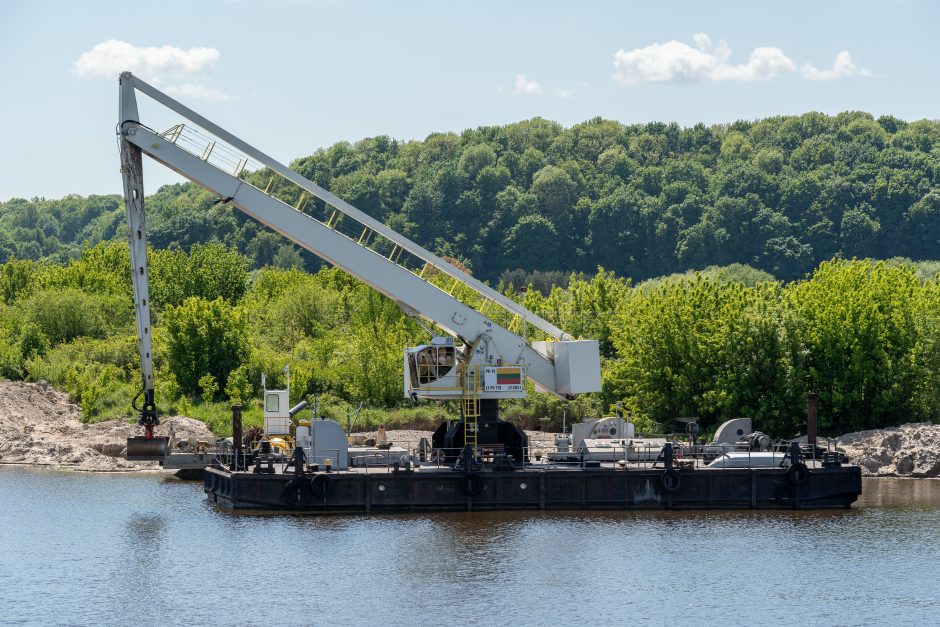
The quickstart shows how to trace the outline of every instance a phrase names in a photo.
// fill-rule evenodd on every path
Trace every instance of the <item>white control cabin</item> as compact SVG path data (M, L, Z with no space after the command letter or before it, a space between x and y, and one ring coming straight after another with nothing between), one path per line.
M277 436L290 435L290 429L292 422L290 414L289 395L289 390L264 390L264 431L267 436Z

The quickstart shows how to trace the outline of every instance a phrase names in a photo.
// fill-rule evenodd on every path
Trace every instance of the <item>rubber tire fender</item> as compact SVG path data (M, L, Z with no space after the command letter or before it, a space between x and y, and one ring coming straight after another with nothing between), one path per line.
M484 484L482 477L477 473L468 473L461 479L460 484L461 491L466 495L472 497L478 496L483 492Z
M793 486L799 486L805 484L809 477L809 471L805 463L799 462L791 465L788 469L786 474L788 483Z
M334 487L334 483L333 478L326 474L316 474L310 481L311 490L314 497L320 499L324 499L332 494Z
M660 484L663 491L670 494L676 493L681 487L681 474L675 469L666 469L660 476Z
M309 503L311 494L311 486L309 482L299 478L294 478L287 482L283 489L282 496L282 500L286 507L290 509L299 509L304 507Z

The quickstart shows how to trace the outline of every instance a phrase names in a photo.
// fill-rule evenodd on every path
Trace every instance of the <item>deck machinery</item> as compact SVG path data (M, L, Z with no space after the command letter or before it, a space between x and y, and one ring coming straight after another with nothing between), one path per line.
M499 418L498 404L501 399L524 398L529 380L536 389L567 398L601 389L598 341L576 339L551 323L366 214L213 123L129 72L120 75L119 134L143 388L135 403L145 435L128 439L128 459L164 459L167 440L154 436L154 427L159 423L154 395L142 161L143 153L213 193L219 198L333 265L339 267L397 303L408 316L426 321L432 336L428 344L404 349L404 397L416 399L459 399L461 419L443 425L435 432L433 446L473 460L487 447L520 461L527 443L523 431ZM137 98L138 91L181 117L182 122L160 133L141 122ZM244 180L246 171L264 170L266 184L261 188ZM546 339L529 341L530 332Z

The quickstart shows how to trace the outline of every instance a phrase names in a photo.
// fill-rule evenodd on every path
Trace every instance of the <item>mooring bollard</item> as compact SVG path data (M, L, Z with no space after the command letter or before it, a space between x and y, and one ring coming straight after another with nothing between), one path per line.
M234 404L232 407L232 421L233 443L233 454L231 470L235 471L240 469L239 460L243 445L242 420L242 410L243 406L240 404Z

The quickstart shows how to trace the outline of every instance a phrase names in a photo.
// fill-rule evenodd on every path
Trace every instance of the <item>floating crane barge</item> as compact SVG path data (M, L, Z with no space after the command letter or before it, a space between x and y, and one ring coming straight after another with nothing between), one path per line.
M359 514L430 511L686 509L824 509L849 508L861 492L860 467L812 468L801 485L792 485L782 469L700 469L677 472L680 480L675 490L663 484L664 469L618 468L611 464L595 468L529 467L513 471L484 471L468 474L448 468L418 468L414 470L385 472L367 469L308 474L236 472L219 467L207 467L203 481L209 500L231 509L266 510L295 510L323 514Z
M433 435L434 463L409 456L380 468L316 459L314 439L334 429L324 421L309 422L305 436L286 412L287 398L265 393L264 404L285 421L266 424L266 435L297 437L290 460L273 456L269 450L243 450L240 435L234 438L233 450L205 471L205 488L210 500L235 509L292 509L319 513L441 510L691 508L828 508L849 506L861 492L860 470L834 461L807 464L795 453L788 468L711 469L674 463L671 445L664 445L662 467L602 461L572 465L553 461L529 463L527 436L516 426L499 418L499 400L525 397L528 385L563 399L601 390L599 342L576 338L258 150L127 71L121 75L118 125L143 388L134 403L144 435L128 439L127 459L165 461L168 456L168 439L155 434L160 418L155 404L142 160L143 153L216 195L220 202L227 203L390 298L430 333L429 344L404 349L403 392L408 399L458 400L461 419L442 425ZM137 100L138 91L184 120L161 133L140 122ZM247 181L248 172L262 172L252 179L258 186Z

